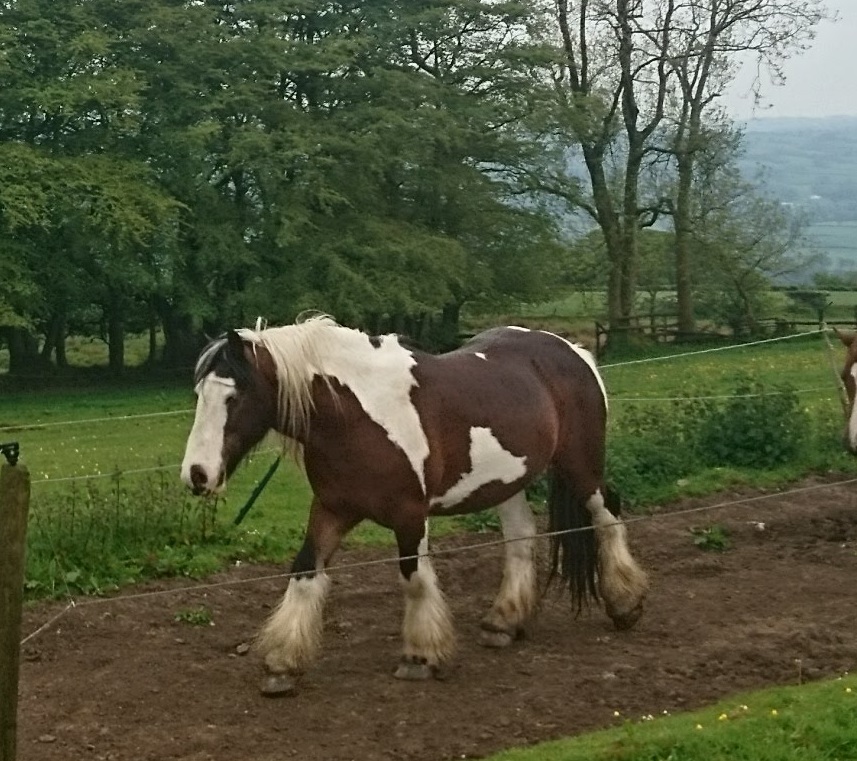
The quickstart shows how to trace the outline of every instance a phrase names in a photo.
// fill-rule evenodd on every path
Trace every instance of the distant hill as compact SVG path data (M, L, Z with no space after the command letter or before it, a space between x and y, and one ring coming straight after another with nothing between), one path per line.
M806 211L812 224L808 230L808 236L817 249L826 254L827 260L822 269L834 272L857 270L857 115L825 118L781 118L759 119L747 123L744 141L745 154L741 162L742 171L748 179L759 180L768 193L784 202Z
M754 120L747 123L744 142L745 154L741 164L746 177L752 179L760 176L769 192L784 202L796 204L810 211L813 222L841 222L857 220L857 116L853 117L805 118L775 118Z

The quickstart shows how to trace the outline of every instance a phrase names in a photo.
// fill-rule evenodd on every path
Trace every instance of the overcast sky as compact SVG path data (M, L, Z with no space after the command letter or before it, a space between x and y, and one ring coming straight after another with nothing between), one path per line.
M784 86L775 87L765 82L764 90L766 106L753 112L752 97L748 95L750 75L746 72L736 80L736 87L723 101L734 117L740 119L771 117L857 115L857 0L826 0L827 8L838 12L838 22L822 22L817 29L817 35L810 49L786 62L785 69L787 80Z

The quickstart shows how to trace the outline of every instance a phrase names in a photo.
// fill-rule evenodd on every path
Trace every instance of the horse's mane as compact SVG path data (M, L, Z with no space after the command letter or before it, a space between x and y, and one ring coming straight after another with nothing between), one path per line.
M286 431L294 433L307 430L313 406L312 393L312 380L318 374L324 378L321 365L325 350L333 344L338 331L349 330L341 327L328 315L317 315L293 324L256 331L243 328L237 332L247 342L264 347L270 355L276 371L279 393L278 407L281 427Z

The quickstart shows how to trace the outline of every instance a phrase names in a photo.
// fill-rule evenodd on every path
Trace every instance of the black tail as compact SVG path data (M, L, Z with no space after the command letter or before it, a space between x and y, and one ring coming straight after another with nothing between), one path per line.
M579 612L592 601L599 601L596 580L596 572L598 565L598 547L589 512L582 497L577 494L567 479L552 469L549 476L549 493L548 497L549 527L550 532L565 532L551 538L551 558L549 582L558 576L569 588L573 607Z

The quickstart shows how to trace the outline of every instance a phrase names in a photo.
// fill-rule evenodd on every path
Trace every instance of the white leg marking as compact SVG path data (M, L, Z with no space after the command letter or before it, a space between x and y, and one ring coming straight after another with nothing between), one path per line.
M599 589L609 609L621 615L629 612L643 599L648 586L647 577L632 556L628 547L625 525L606 508L601 491L597 490L588 500L586 505L591 515L599 544L600 563L599 574Z
M301 672L314 661L320 648L323 625L323 607L330 580L325 573L319 572L312 578L291 578L282 602L263 627L257 642L269 670L274 673Z
M407 579L401 577L405 601L405 609L402 632L404 645L402 654L407 658L424 658L429 666L436 666L450 657L454 649L454 635L451 616L448 606L438 585L436 576L429 558L425 555L428 551L428 522L426 522L425 532L419 546L419 557L417 570Z
M190 471L193 464L203 468L208 480L207 488L213 491L217 486L223 465L222 454L224 439L224 430L227 419L227 400L236 393L234 380L210 373L196 386L197 402L194 422L187 443L181 470L181 478L188 486L192 486Z
M852 449L857 449L857 402L852 406L848 424L848 436L850 445ZM857 383L857 363L851 366L850 373Z
M536 525L533 513L523 491L496 507L501 521L504 538L509 541L505 546L505 565L501 587L490 612L482 622L485 628L507 632L514 634L514 630L529 618L536 606L536 574L534 561Z
M504 483L512 483L526 474L526 458L513 455L503 448L489 427L472 427L470 431L470 456L471 468L469 472L462 474L459 480L443 495L431 498L430 503L431 507L450 508L462 502L478 488L494 481L500 481Z

